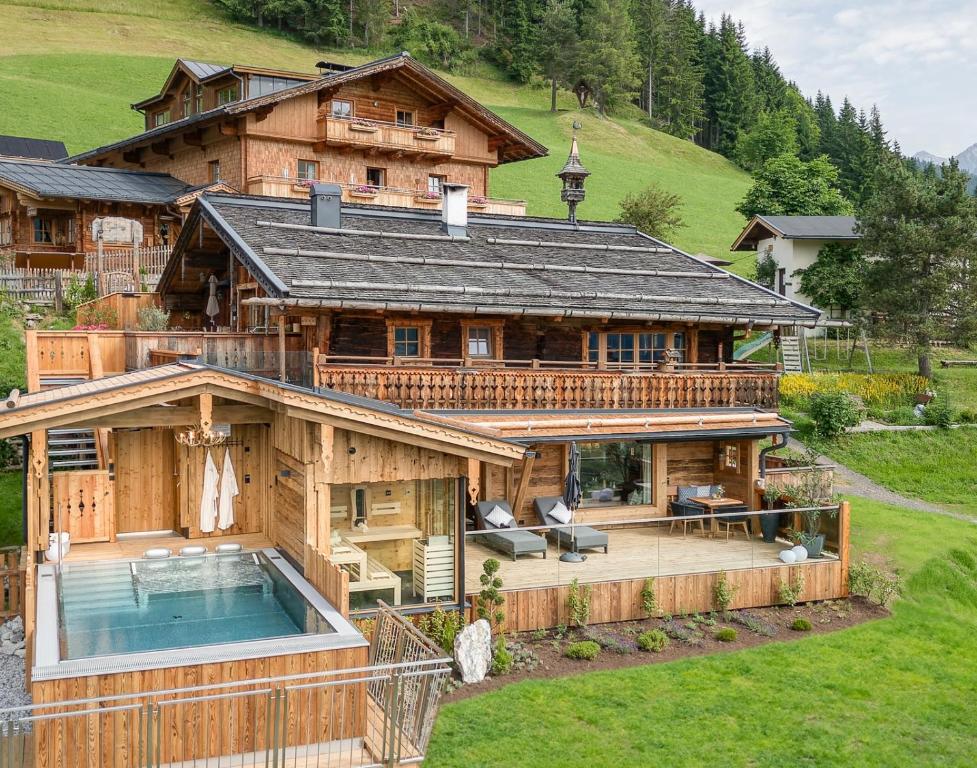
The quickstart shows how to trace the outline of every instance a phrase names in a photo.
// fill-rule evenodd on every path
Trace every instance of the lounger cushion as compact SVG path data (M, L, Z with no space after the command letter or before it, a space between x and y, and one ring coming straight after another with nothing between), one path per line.
M712 492L712 486L708 485L702 486L680 486L678 489L678 501L685 501L694 497L709 497Z
M497 528L510 528L514 521L514 517L497 504L484 519Z
M143 557L145 559L164 559L170 557L172 553L170 549L161 547L159 548L152 548L144 552Z
M563 524L568 524L572 518L572 514L562 501L558 501L548 512L548 516Z

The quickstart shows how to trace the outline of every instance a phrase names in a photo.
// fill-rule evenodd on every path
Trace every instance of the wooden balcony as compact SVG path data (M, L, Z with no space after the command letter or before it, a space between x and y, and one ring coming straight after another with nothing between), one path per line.
M440 197L426 195L425 191L393 187L349 184L341 183L343 202L387 206L440 210L442 201ZM309 181L292 178L262 175L247 178L247 194L292 198L307 200L309 195ZM471 214L483 213L523 217L526 213L526 201L470 196L468 207Z
M772 367L729 364L707 366L699 363L675 371L601 370L580 363L539 361L481 361L478 367L466 366L464 361L429 360L404 362L381 358L357 364L350 358L320 356L316 372L316 385L396 404L401 407L423 409L500 409L504 410L755 407L775 410L778 405L777 371Z
M327 146L369 149L374 152L395 154L402 156L451 157L455 152L455 135L453 131L417 126L406 126L380 121L330 117L319 120L319 142Z

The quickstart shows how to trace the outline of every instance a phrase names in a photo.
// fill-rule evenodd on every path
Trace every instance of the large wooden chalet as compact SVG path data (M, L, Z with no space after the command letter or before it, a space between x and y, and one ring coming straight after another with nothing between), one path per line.
M490 199L489 171L499 164L546 155L546 148L404 53L356 67L330 65L318 76L243 67L229 67L179 60L158 95L133 106L146 114L146 131L136 136L77 155L69 161L84 164L163 171L196 186L220 180L247 194L308 198L308 183L318 180L341 184L344 200L405 207L440 207L443 182L465 183L472 190L471 205L477 209L509 214L525 214L525 202Z

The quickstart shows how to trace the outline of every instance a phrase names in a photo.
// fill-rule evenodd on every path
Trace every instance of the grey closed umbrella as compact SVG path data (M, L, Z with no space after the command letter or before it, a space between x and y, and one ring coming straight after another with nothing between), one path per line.
M582 493L579 475L580 452L575 442L571 442L569 452L568 471L564 484L563 499L565 504L573 515L570 522L575 523L575 514L581 502ZM586 556L574 551L569 551L560 555L560 560L564 562L581 562L585 560ZM575 528L571 530L571 535L575 537Z
M219 314L220 310L216 292L217 292L218 280L214 275L211 275L208 281L209 287L209 295L205 310L205 314L210 318L211 323L215 323L215 317Z

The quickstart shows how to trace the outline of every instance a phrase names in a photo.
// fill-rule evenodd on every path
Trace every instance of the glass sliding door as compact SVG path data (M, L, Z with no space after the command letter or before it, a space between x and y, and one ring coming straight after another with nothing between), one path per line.
M651 443L627 442L587 443L577 444L580 451L579 475L582 491L581 507L649 505L653 503L653 468Z

